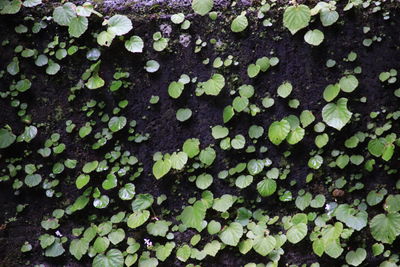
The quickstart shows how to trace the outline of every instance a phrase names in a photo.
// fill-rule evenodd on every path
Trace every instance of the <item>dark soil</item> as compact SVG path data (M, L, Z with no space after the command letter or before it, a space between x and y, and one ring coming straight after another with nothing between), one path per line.
M293 84L294 90L291 97L299 99L301 106L298 110L290 109L284 100L275 98L276 102L272 108L255 117L245 114L237 115L228 125L232 136L240 133L247 136L247 129L254 124L266 127L273 121L291 114L299 115L302 109L309 109L321 122L322 91L328 84L337 82L346 70L351 70L356 66L362 67L362 72L359 76L360 85L354 98L367 97L367 103L351 101L349 109L362 115L357 121L333 136L326 150L344 149L343 141L356 132L367 127L370 112L384 109L388 112L398 110L400 99L393 97L393 88L381 84L377 78L380 72L394 68L400 71L400 13L396 10L391 13L391 20L384 20L381 13L365 15L356 10L346 13L341 22L324 29L325 41L318 47L314 48L304 43L303 34L290 35L288 31L282 29L279 15L273 27L265 28L258 22L250 23L250 29L241 34L232 34L226 24L229 14L212 23L208 18L196 17L187 33L191 35L191 44L186 48L178 43L181 30L173 24L169 51L158 53L149 48L142 54L127 54L121 42L115 41L110 49L103 50L100 75L109 86L117 66L129 72L132 85L113 94L106 89L96 90L80 90L75 101L68 102L69 88L75 85L81 75L89 66L84 50L78 52L80 56L68 57L62 61L61 75L47 76L28 59L20 63L25 73L36 75L32 88L23 96L35 124L40 124L38 136L28 145L21 144L0 153L0 169L5 168L7 164L3 158L22 157L28 149L34 152L26 158L26 163L43 163L42 175L51 172L52 164L60 159L71 158L78 160L78 171L89 160L101 159L106 151L113 147L114 141L98 151L89 149L94 140L81 140L77 134L66 134L65 129L65 120L72 119L79 129L88 120L80 108L89 100L104 101L106 105L105 112L112 114L112 110L122 99L128 99L129 105L122 113L129 120L137 120L136 132L151 134L148 141L138 144L126 141L128 133L119 133L113 140L118 140L122 147L138 157L144 168L143 174L134 182L138 193L150 193L155 197L165 193L168 198L161 207L173 211L166 219L173 220L197 189L194 184L181 175L172 174L156 182L151 173L152 157L155 152L171 153L181 147L187 138L200 138L202 148L214 143L209 126L222 125L222 109L233 101L227 90L246 84L252 84L256 90L256 97L251 100L261 107L261 99L268 95L275 96L277 87L284 81L289 80ZM64 194L59 198L48 199L42 189L21 190L15 195L10 182L0 183L0 266L19 266L43 263L47 266L89 266L91 261L88 257L80 264L66 255L54 261L44 257L37 239L43 232L39 222L56 208L64 208L66 203L71 203L79 194L73 183L76 176L75 171L67 171L56 190ZM279 166L282 150L291 149L292 154L287 161L292 166L288 180L279 181L280 186L290 190L296 195L298 190L304 189L314 194L324 193L330 202L329 184L325 183L326 172L318 172L312 183L306 184L308 153L314 146L315 133L310 132L303 141L293 148L277 148L264 137L256 144L268 146L268 153L238 153L234 151L225 152L216 145L217 161L206 171L215 177L210 189L216 197L228 193L242 196L248 201L255 200L257 195L255 188L240 191L230 185L229 181L216 178L219 171L234 167L238 163L254 158L270 158L275 166ZM194 96L194 85L186 87L182 97L174 101L168 96L167 87L169 83L178 79L184 73L203 81L209 78L213 70L201 63L207 57L212 62L217 55L223 58L231 54L241 63L236 67L230 67L226 74L227 85L220 97ZM0 16L0 43L6 39L10 40L10 45L0 48L0 69L4 69L12 59L14 47L19 44L29 47L33 41L36 47L45 47L58 31L62 33L59 40L67 40L65 28L50 26L39 34L25 39L13 32L19 22L14 17ZM311 253L311 242L304 242L299 246L285 245L285 254L281 264L309 264L318 261L322 264L341 264L343 259L335 260L325 256L319 258ZM353 167L353 173L363 172L365 189L340 198L338 202L348 202L365 195L368 191L382 185L392 192L397 175L389 175L380 167L370 174ZM266 262L264 258L252 251L245 256L225 248L204 266L241 266L249 261ZM161 23L169 23L169 19L150 14L146 17L134 17L134 34L142 37L146 44L151 44L152 34L158 30ZM36 151L53 132L60 132L62 141L68 148L62 158L50 158L46 163ZM252 80L247 77L246 66L263 56L271 56L271 52L279 58L279 64L257 78ZM24 126L7 100L0 98L0 126L8 124L18 133L22 133ZM276 196L255 204L267 210L271 216L295 213L294 204L281 202ZM94 209L87 213L78 213L63 222L60 229L68 236L72 228L87 225L86 219L88 214L99 213ZM193 53L197 36L204 41L214 38L225 43L226 48L218 53L209 43L199 54ZM194 114L188 122L180 123L175 118L176 109L189 106ZM156 74L148 74L143 68L148 59L156 59L162 66ZM77 44L91 47L97 47L88 32ZM362 46L362 40L375 36L382 36L382 42L376 42L370 47ZM330 170L329 175L334 179L350 173L352 168L344 170ZM34 247L29 254L21 254L20 247L27 239ZM377 266L383 258L369 256L365 266ZM358 56L355 63L341 61L353 50ZM162 266L185 266L171 256ZM175 234L175 242L190 240L191 234ZM332 68L325 68L326 59L335 59L338 64ZM16 214L16 205L30 203L21 214ZM160 101L155 106L148 103L152 95L159 95ZM94 116L97 121L93 131L99 131L106 125ZM8 87L10 81L4 78L0 80L0 91ZM372 30L365 35L361 29L368 25ZM395 244L392 251L399 253L400 244ZM400 133L398 124L393 126L392 131ZM372 238L366 235L367 244L372 245ZM311 28L321 28L320 23L314 23ZM161 214L162 208L155 208L155 214ZM392 161L395 167L399 168L399 161ZM293 186L289 186L292 179L298 182ZM366 242L360 239L351 242ZM328 133L336 132L328 128Z

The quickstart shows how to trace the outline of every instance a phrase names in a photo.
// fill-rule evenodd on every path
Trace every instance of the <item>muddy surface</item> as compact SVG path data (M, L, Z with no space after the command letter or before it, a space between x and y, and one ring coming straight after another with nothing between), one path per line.
M186 48L177 41L182 32L177 26L172 25L170 48L167 52L157 53L147 48L143 54L129 54L124 50L122 42L115 42L110 49L102 51L101 75L108 86L117 67L129 72L132 85L115 93L104 90L80 90L75 101L68 102L69 88L75 85L81 74L90 66L83 51L79 51L81 57L68 57L60 62L62 75L48 76L28 59L21 62L21 68L27 73L36 75L32 88L23 96L35 124L43 124L36 138L27 146L19 145L3 152L4 157L23 157L26 148L35 151L27 157L29 162L39 162L43 159L35 152L53 132L58 132L68 148L64 157L75 158L80 162L77 169L81 168L84 161L101 159L104 152L111 148L115 140L139 159L144 169L143 174L135 181L137 193L149 192L154 196L165 194L168 198L162 207L173 211L166 219L173 220L187 200L200 192L184 176L171 174L156 182L151 175L152 157L155 152L170 153L181 147L187 138L200 138L202 148L214 143L209 126L223 125L222 109L234 99L225 89L219 97L194 96L195 85L188 85L179 100L172 100L167 93L167 85L184 73L201 81L207 80L212 72L212 68L201 63L205 58L226 57L231 54L241 64L229 68L226 74L227 89L236 88L242 84L252 84L256 90L256 96L251 100L260 106L263 96L276 96L276 89L283 81L290 80L294 88L291 97L299 99L301 106L296 110L288 107L285 100L275 98L275 106L255 117L244 114L237 116L229 123L230 135L241 134L247 137L247 129L254 124L266 127L273 121L291 114L299 115L302 109L310 109L321 122L322 91L328 84L336 82L345 71L360 65L362 72L359 76L360 85L353 98L367 97L367 103L351 101L349 109L361 115L358 121L333 136L326 150L344 149L343 141L361 129L365 129L370 120L368 113L384 109L388 112L397 110L400 102L393 94L393 88L381 84L377 78L380 72L394 68L400 70L400 16L398 10L391 13L391 20L384 20L381 14L366 15L356 11L350 11L343 18L343 22L325 29L325 41L317 48L305 45L302 34L291 36L289 32L282 29L278 14L270 14L278 19L274 27L263 27L260 22L252 22L248 30L241 34L231 34L226 23L227 17L223 16L213 23L208 18L196 17L187 33L192 39ZM33 190L22 190L16 196L9 182L0 184L0 266L22 266L43 263L47 266L90 266L90 258L78 263L67 256L54 260L43 257L37 238L43 233L39 222L56 208L73 201L79 194L73 183L76 175L73 171L68 171L56 190L64 194L59 198L48 199L40 188ZM106 102L105 111L110 114L119 101L127 99L130 105L120 113L129 120L137 120L136 132L151 135L149 140L139 144L128 142L126 133L118 133L104 149L95 152L89 148L95 140L83 141L75 134L70 135L65 132L65 120L72 119L79 129L88 120L80 108L91 99ZM294 147L287 163L292 165L288 180L279 181L279 185L295 193L302 188L315 194L322 193L333 200L323 179L326 172L318 172L312 183L306 184L308 153L314 146L315 133L310 132L302 142ZM66 29L50 26L37 35L23 39L12 31L18 22L12 17L0 16L0 43L6 39L10 40L10 45L0 48L0 69L4 69L13 56L12 49L19 44L29 47L31 42L43 47L53 38L56 32L60 32L60 40L66 40ZM277 149L264 137L258 141L257 146L265 145L269 150L265 153L238 153L234 151L225 152L216 145L217 159L208 172L216 177L219 171L233 167L238 163L254 158L268 157L278 166L282 151L290 147ZM325 256L319 258L311 253L311 243L305 242L301 247L286 244L282 264L308 264L319 261L322 265L344 263ZM250 261L265 262L264 258L252 251L243 256L233 250L225 249L204 266L240 266ZM134 17L134 34L142 37L147 44L151 43L152 34L164 23L171 24L169 19L150 14L146 18ZM279 64L255 79L248 79L245 67L259 58L273 55L279 58ZM210 189L216 197L228 193L244 196L248 200L255 200L257 195L255 187L241 191L230 185L229 181L215 179ZM391 191L396 181L395 175L389 175L378 169L371 173L365 173L363 179L366 189L370 190L381 184ZM0 126L8 124L17 132L22 132L24 127L8 101L0 98ZM270 216L296 213L293 203L280 202L277 195L255 205L267 209ZM60 227L68 236L73 228L85 223L87 214L77 213ZM199 37L205 41L214 38L224 43L224 50L216 51L210 43L198 53L194 53L195 41ZM194 114L188 122L180 123L175 118L176 109L189 106ZM149 59L156 59L161 65L160 70L151 75L142 68ZM362 40L376 35L382 37L382 42L376 42L370 47L362 46ZM77 44L95 48L95 42L88 33ZM30 253L22 255L19 249L26 239L34 246ZM345 195L340 201L350 201L359 195L364 196L369 191L363 190L350 195ZM171 256L162 266L185 266ZM175 236L175 242L190 240L190 231ZM357 53L356 63L341 61L352 51ZM47 173L57 158L51 158L40 172ZM383 259L368 257L368 266L377 266ZM21 214L16 215L16 205L30 203ZM334 59L338 64L332 68L325 68L327 59ZM149 101L152 95L160 96L159 104L150 105ZM10 81L3 78L0 82L0 90L8 87ZM347 173L339 170L328 174L335 178ZM94 131L98 131L106 125L98 119ZM363 26L370 26L371 32L363 34ZM0 169L7 165L0 156ZM399 125L393 125L393 132L399 133ZM397 241L393 246L395 252L400 246ZM291 187L290 180L296 180L296 184ZM372 243L372 238L367 235L367 242ZM312 27L322 28L316 22ZM151 4L164 1L147 1ZM328 129L328 135L336 130ZM142 237L147 233L135 233Z

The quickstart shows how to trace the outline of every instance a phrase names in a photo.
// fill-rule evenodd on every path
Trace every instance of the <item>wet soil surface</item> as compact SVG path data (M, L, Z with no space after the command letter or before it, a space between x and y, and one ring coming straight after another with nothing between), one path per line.
M286 100L275 97L276 102L273 107L255 117L242 113L228 123L231 136L242 134L246 137L248 128L254 124L266 127L272 122L291 114L299 115L302 109L310 109L316 117L316 121L322 121L321 112L323 105L322 92L327 85L338 81L345 71L360 65L363 72L357 76L361 84L352 97L349 108L353 113L361 113L360 119L333 136L326 150L344 149L343 141L358 131L367 127L370 112L384 110L390 112L398 109L400 100L393 96L393 88L381 84L377 78L380 72L394 68L400 71L400 14L392 11L390 20L384 20L381 14L372 14L365 16L357 11L349 11L343 18L342 22L324 29L325 41L319 46L314 48L304 43L303 32L292 37L287 30L283 30L278 15L276 25L268 28L262 26L260 21L253 21L244 33L232 35L226 22L230 20L229 13L213 22L204 17L196 17L186 34L192 38L187 48L177 42L182 31L177 26L172 25L169 50L158 54L147 45L143 54L130 54L125 51L122 42L115 41L111 48L102 50L102 62L100 74L106 81L107 88L117 67L129 72L132 85L115 93L105 90L80 90L75 101L68 102L69 88L75 85L81 75L90 65L83 50L78 52L81 56L68 57L60 62L61 72L55 76L48 76L29 60L22 60L21 67L26 74L36 76L31 89L20 99L28 104L28 112L32 115L34 124L43 124L36 138L28 145L19 144L10 149L1 152L0 168L7 166L3 158L22 157L27 150L35 151L26 158L28 163L37 163L44 160L35 152L56 131L68 148L62 158L78 159L78 170L89 160L102 159L104 152L112 148L116 140L140 160L144 169L142 176L134 182L138 193L150 193L155 197L165 194L168 198L162 207L173 211L166 219L173 220L190 197L201 195L199 190L182 175L171 174L156 182L151 174L152 157L155 152L171 153L181 147L187 138L200 138L202 148L214 143L209 126L223 125L222 109L233 101L228 91L243 84L252 84L257 92L251 102L261 106L261 99L266 96L276 96L276 89L283 81L290 80L294 88L291 97L299 100L301 104L299 110L289 108ZM47 266L90 266L90 258L78 263L67 256L52 260L44 257L37 240L38 236L44 233L39 225L43 217L73 201L79 194L73 183L77 173L71 172L66 173L57 189L64 196L48 199L42 189L21 190L15 195L10 182L0 184L0 247L0 266L19 266L43 263ZM257 195L255 187L240 192L227 181L216 178L219 171L227 169L253 158L270 158L278 167L282 152L289 148L292 153L287 162L292 165L288 180L279 181L279 186L289 189L296 194L298 190L305 189L315 194L324 193L330 201L334 200L322 178L327 175L322 169L311 184L306 184L308 154L314 147L315 133L310 132L304 140L293 148L272 146L265 136L258 141L257 147L263 145L269 147L266 153L238 153L234 151L225 152L216 145L217 161L206 171L215 177L210 189L216 197L229 193L242 196L253 201ZM106 147L97 151L89 149L94 139L82 140L75 134L66 134L65 121L70 119L80 128L88 119L80 108L91 99L105 103L105 112L112 114L112 110L122 100L127 99L130 105L120 113L129 120L137 120L136 132L151 135L149 140L139 144L127 141L127 133L118 133ZM211 62L218 56L224 58L231 54L240 64L226 70L227 85L219 97L194 96L195 85L188 85L179 100L173 100L167 95L168 83L178 80L181 74L197 77L199 81L206 81L213 72L211 67L201 63L207 57ZM65 28L50 26L40 33L29 38L22 38L12 31L19 22L12 17L2 16L0 20L0 42L9 39L10 45L0 48L0 69L4 69L13 57L13 48L19 44L29 47L33 41L36 47L44 48L57 32L61 32L59 40L67 40ZM343 262L325 257L319 258L311 253L311 243L305 242L300 247L286 244L282 264L308 264L318 261L322 264L338 264ZM205 266L241 266L248 262L266 262L264 258L251 251L245 256L229 249L224 249L214 258L206 260ZM364 173L365 190L346 196L338 201L349 202L381 184L390 191L394 189L395 177L379 169L371 173ZM161 24L171 24L169 20L156 15L149 15L145 18L134 18L134 34L142 37L146 44L152 44L152 34L160 29ZM246 72L246 67L262 56L273 56L279 57L279 64L254 79L248 79ZM8 100L0 99L0 126L9 124L17 134L22 132L24 127ZM272 215L294 214L296 210L292 202L285 204L275 196L256 204ZM217 51L210 43L198 53L194 53L195 41L199 37L204 41L214 38L224 43L224 49ZM78 213L60 228L66 233L70 233L72 228L85 224L87 214ZM190 107L194 114L188 122L180 123L175 118L176 109ZM161 66L160 70L153 74L148 73L142 68L149 59L157 60ZM78 45L96 47L95 42L87 32L84 37L77 41ZM383 37L381 42L376 42L370 47L362 46L362 40L375 36ZM33 246L33 251L23 256L19 248L27 239ZM51 165L60 158L54 157L44 163L43 173L51 173ZM336 170L328 174L332 177L339 177L357 169L346 168L346 172ZM192 233L188 231L175 237L175 241L189 241ZM161 266L185 266L180 262L171 258ZM355 62L342 61L353 50L358 56ZM94 132L100 131L105 125L95 116ZM377 266L382 259L369 257L367 266ZM21 214L16 214L16 205L30 203ZM334 68L328 68L324 65L329 58L338 61ZM8 87L11 81L3 78L0 82L0 91ZM161 97L158 104L150 106L149 101L152 95ZM356 100L363 96L367 97L367 104ZM399 133L399 125L393 125L392 131ZM319 23L312 23L311 28L322 28ZM363 30L368 25L372 30L364 35ZM289 180L296 180L296 184L290 187ZM367 235L367 242L371 244L372 238ZM336 131L328 128L328 134ZM396 161L393 167L399 167ZM155 212L162 212L160 207Z

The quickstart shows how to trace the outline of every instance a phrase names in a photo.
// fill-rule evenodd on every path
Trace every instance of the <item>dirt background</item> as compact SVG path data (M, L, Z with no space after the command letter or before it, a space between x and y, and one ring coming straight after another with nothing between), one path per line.
M236 88L242 84L253 84L257 93L250 101L261 107L261 99L267 95L276 96L276 88L284 81L289 80L295 87L290 97L299 99L301 106L296 110L289 108L285 100L275 97L275 106L255 117L245 114L238 115L228 124L231 136L238 134L247 135L247 129L254 124L263 126L265 130L271 122L291 114L299 115L302 110L310 109L318 121L322 121L321 112L323 105L322 92L327 85L338 81L345 71L361 65L362 73L357 76L360 82L359 88L352 96L349 107L352 112L361 114L360 119L333 136L325 150L344 149L343 141L358 131L366 129L370 112L385 109L389 112L398 110L400 100L392 95L397 86L383 86L378 79L379 73L394 68L400 71L400 15L398 9L392 9L390 20L384 20L381 13L368 15L355 9L342 15L339 23L324 29L319 22L313 22L310 27L324 30L325 41L315 49L303 42L304 30L294 36L282 28L280 13L267 13L276 20L273 27L263 27L260 21L252 19L245 33L234 34L229 31L229 22L245 3L240 4L237 9L227 10L222 1L220 8L224 13L214 22L206 17L190 15L192 24L189 30L183 31L170 23L169 15L180 7L157 6L144 16L144 7L136 9L118 8L104 0L103 9L112 12L117 10L132 17L135 35L141 36L147 45L143 54L131 54L124 49L123 42L115 41L110 49L103 49L100 75L107 82L104 90L79 90L76 101L68 102L69 88L75 85L80 76L91 64L85 58L85 51L79 51L79 55L62 59L60 74L48 76L29 59L22 60L20 66L23 73L36 76L29 91L19 97L27 104L35 125L43 123L36 138L29 144L19 144L1 152L0 169L6 167L5 158L22 157L27 150L36 151L52 133L58 132L67 148L61 158L73 158L79 161L77 171L89 160L101 159L106 151L112 148L115 140L119 140L125 150L131 151L143 165L144 171L141 177L135 181L136 191L150 193L155 197L164 194L168 197L161 208L173 210L166 220L173 220L189 198L200 194L199 190L182 175L171 174L156 182L151 175L152 155L156 152L170 153L181 147L187 138L200 138L202 148L214 143L209 126L222 125L222 109L233 100L227 89ZM54 209L74 200L79 194L74 185L75 173L69 170L56 190L64 194L60 199L48 199L41 188L20 191L16 196L9 182L0 184L0 225L16 215L15 209L18 204L30 203L28 207L11 222L0 230L0 266L19 266L43 263L47 266L91 266L88 258L81 263L72 260L68 253L56 260L43 257L37 238L44 233L39 222ZM222 151L216 144L217 160L207 171L214 176L214 182L210 188L215 197L228 193L244 196L248 201L256 199L255 185L243 191L238 190L227 181L216 178L218 172L254 158L268 157L274 162L273 166L278 167L282 152L289 148L292 152L288 164L292 165L289 179L279 182L279 186L291 190L295 195L302 187L314 194L325 193L328 202L333 200L323 179L326 173L318 171L312 183L305 185L305 177L309 171L305 154L314 148L315 133L309 131L304 140L293 148L272 146L264 135L256 144L268 146L268 153L240 153L233 151ZM120 100L127 99L130 105L120 113L129 120L137 120L136 132L150 134L151 138L141 144L125 141L128 135L125 131L117 134L108 145L96 152L89 148L95 139L81 140L76 133L70 134L65 133L65 120L72 119L79 129L88 120L80 108L90 99L106 102L105 111L110 114ZM178 79L184 73L203 82L211 76L212 68L201 63L205 58L226 57L231 54L241 63L223 71L228 84L219 97L194 96L194 84L187 86L178 101L170 99L167 92L168 83ZM61 40L67 40L66 29L51 25L36 35L25 37L14 33L14 28L22 21L16 16L0 16L0 43L7 39L11 44L0 48L0 69L5 69L13 56L13 48L18 45L43 49L58 32ZM312 249L308 241L296 246L285 244L281 264L308 264L318 261L323 264L344 264L343 257L336 261L325 256L319 258L311 253ZM204 266L241 266L248 262L265 262L264 258L252 251L243 256L231 249L224 249L214 258L207 257L203 262ZM273 55L279 57L280 63L255 79L248 79L245 68L260 57ZM397 175L387 175L381 168L362 177L366 188L370 190L380 185L392 191ZM22 133L24 127L7 99L0 99L0 127L8 123L16 133ZM272 215L296 213L293 202L282 203L276 195L256 204ZM150 48L153 33L160 30L160 24L169 24L172 28L168 51L159 53ZM112 94L107 89L117 66L129 72L132 86ZM216 51L210 43L197 54L193 53L197 36L204 41L214 38L225 43L224 51ZM42 162L45 166L41 171L48 172L59 157L44 160L35 152L23 159L22 164ZM79 213L65 221L60 228L66 234L80 223L85 223L86 214ZM194 112L189 122L179 123L175 117L176 109L188 106ZM93 23L87 33L75 43L96 48L96 43L88 32L99 28L99 23ZM158 60L161 69L152 75L142 68L149 59ZM352 243L370 245L372 240L371 236L353 235ZM343 171L329 169L329 175L333 177L360 172L355 167ZM363 39L379 35L383 39L369 47L362 46ZM369 191L363 190L340 199L348 204L355 198L366 195ZM35 247L30 253L22 255L19 249L26 239ZM188 241L194 232L175 234L175 242ZM171 256L159 266L185 266ZM182 33L190 35L191 41L187 48L177 41ZM365 266L377 266L382 258L369 255ZM10 75L0 79L0 91L6 90L11 82ZM355 62L341 61L353 50L358 56ZM335 59L338 64L332 68L325 68L326 59ZM160 101L155 106L148 103L152 95L159 95ZM107 125L98 120L92 132L96 132ZM398 240L393 246L393 252L400 252ZM354 100L367 96L367 104ZM364 35L363 26L369 26L372 30ZM393 125L392 131L399 133L399 125ZM294 179L298 182L293 187L288 184ZM393 167L399 167L398 161L392 160ZM98 212L92 208L87 214ZM161 213L159 206L154 212ZM207 242L207 236L200 244ZM327 128L328 133L336 132Z

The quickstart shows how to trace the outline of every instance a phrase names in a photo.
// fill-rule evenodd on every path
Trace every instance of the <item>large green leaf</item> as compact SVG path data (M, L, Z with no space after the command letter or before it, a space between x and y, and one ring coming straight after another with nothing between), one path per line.
M88 250L89 246L89 242L84 239L75 239L70 242L69 252L78 260L80 260L81 259L83 255L85 255Z
M359 231L367 225L368 217L368 215L366 211L358 210L351 207L347 204L341 204L336 208L335 213L335 215L338 220L346 224L347 226Z
M359 266L365 259L367 255L367 253L365 249L361 248L357 248L357 250L355 251L350 251L347 253L345 258L347 263L350 265L355 266Z
M77 38L79 37L87 30L88 26L88 19L85 17L81 16L77 16L77 17L72 18L69 24L69 26L68 30L70 35Z
M224 244L231 246L236 246L239 242L243 234L243 227L240 223L234 222L232 223L224 229L222 231L219 235L220 238Z
M152 168L153 174L157 180L158 179L159 179L166 175L170 170L172 166L172 163L170 159L163 159L165 160L159 159L161 160L156 161Z
M183 211L180 216L180 221L181 219L182 223L188 227L193 228L199 231L199 232L203 229L202 224L206 214L206 209L204 205L201 201L196 201L193 206L187 206Z
M400 213L390 213L388 214L379 214L374 217L369 223L371 231L371 233L375 240L379 241L383 243L392 244L398 235L400 235Z
M351 112L347 109L347 105L348 99L346 98L341 98L335 103L329 103L325 105L322 111L322 117L324 122L328 125L338 130L340 130L349 122L351 118L353 113Z
M99 254L94 258L93 262L92 267L122 267L124 264L124 258L120 250L116 249L111 249L105 254Z
M272 236L266 236L268 237L261 236L257 236L253 241L253 249L259 254L263 256L267 256L275 247L276 243L276 239Z
M220 74L214 74L210 79L203 84L204 90L207 95L211 95L215 96L219 94L222 89L225 85L225 78Z
M301 4L302 5L291 6L286 8L284 14L283 19L283 23L285 27L289 29L292 34L294 34L299 30L304 28L308 26L311 17L311 13L309 8L305 5Z
M148 210L145 210L141 211L134 211L128 218L127 223L128 227L132 228L136 228L142 225L147 221L150 216L150 212Z
M2 128L1 130L0 128L0 149L6 148L13 144L16 139L16 137L10 130Z
M202 16L203 16L212 10L213 6L213 0L193 0L192 3L192 9L198 14Z
M316 46L320 45L324 39L324 33L321 31L317 29L313 30L309 30L305 35L304 38L305 42L306 42L311 45Z
M267 178L268 179L264 179L257 184L257 190L262 197L266 197L271 195L276 191L277 187L275 180Z
M133 53L140 53L143 51L144 43L142 39L138 36L132 36L130 39L125 41L125 48L129 51Z
M123 15L113 15L108 21L108 27L107 31L117 36L119 36L123 35L127 33L133 28L131 20L127 17Z
M76 8L75 4L68 2L63 5L55 8L53 11L53 20L60 25L64 26L68 26L73 18L76 17L76 11L75 13Z
M244 31L247 28L248 24L248 20L246 16L245 12L235 18L232 22L231 25L231 30L236 33Z
M290 131L290 125L288 121L284 119L280 120L282 121L276 121L272 123L269 127L268 132L268 136L270 140L273 144L278 145L284 140L285 140L288 135Z
M303 223L299 223L294 225L288 230L286 235L289 242L293 244L295 244L301 241L307 234L308 229L307 228L307 224Z

